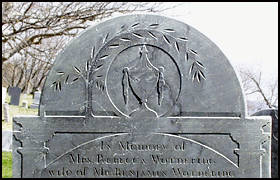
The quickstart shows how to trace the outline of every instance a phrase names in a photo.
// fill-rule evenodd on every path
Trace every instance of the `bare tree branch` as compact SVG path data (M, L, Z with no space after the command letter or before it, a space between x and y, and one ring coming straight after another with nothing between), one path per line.
M68 41L94 22L111 16L115 13L148 12L159 12L176 7L176 4L164 7L163 3L157 2L2 2L2 70L6 76L1 78L9 85L17 85L22 87L23 91L28 93L39 87L44 83L45 77L51 66L58 51L63 48Z
M244 69L239 68L239 71L241 76L242 82L246 96L254 94L258 94L262 97L262 101L267 107L271 108L275 107L278 101L278 93L274 93L277 92L278 92L278 77L274 83L272 84L267 86L266 87L262 81L262 73L260 72L257 73L252 70L246 69L242 68ZM268 82L272 80L267 80Z

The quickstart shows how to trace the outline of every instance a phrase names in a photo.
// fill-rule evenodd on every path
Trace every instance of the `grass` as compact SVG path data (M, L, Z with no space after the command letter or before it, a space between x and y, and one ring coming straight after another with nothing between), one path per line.
M13 116L18 115L37 115L38 113L38 109L29 109L22 107L22 103L25 99L27 101L28 107L32 104L33 100L33 96L31 95L23 96L25 95L21 94L19 104L19 106L9 105L9 122L7 122L3 121L4 119L3 107L2 105L2 131L4 130L8 130L12 131L12 120ZM12 152L2 152L2 178L11 178L12 176ZM10 96L7 94L5 101L7 103L11 102L10 101Z
M33 99L32 95L27 95L25 98L23 94L21 94L20 99L19 106L9 105L9 122L7 122L3 121L4 119L3 107L2 105L2 130L12 130L12 117L16 115L37 115L38 113L38 109L27 109L23 107L22 106L22 101L25 100L28 102L28 107L32 104L33 100ZM5 102L8 103L10 102L10 97L11 96L7 95Z
M12 176L12 152L2 152L2 178L11 178Z

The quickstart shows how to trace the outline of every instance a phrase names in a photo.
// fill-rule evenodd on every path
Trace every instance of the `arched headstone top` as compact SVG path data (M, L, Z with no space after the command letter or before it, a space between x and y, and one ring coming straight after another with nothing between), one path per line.
M140 15L127 15L111 19L89 28L70 42L67 46L57 57L53 67L50 71L45 83L41 98L40 111L46 115L80 115L134 118L146 116L156 118L165 117L196 116L245 117L245 102L240 83L232 66L226 57L216 45L201 33L187 24L163 16L138 14Z
M225 56L217 46L201 33L186 24L166 17L151 15L128 15L109 20L87 29L76 38L72 40L58 56L47 78L42 92L39 116L22 116L13 118L13 177L84 178L88 177L95 178L140 178L144 177L161 178L230 177L271 177L271 117L245 117L245 103L240 83L233 68Z

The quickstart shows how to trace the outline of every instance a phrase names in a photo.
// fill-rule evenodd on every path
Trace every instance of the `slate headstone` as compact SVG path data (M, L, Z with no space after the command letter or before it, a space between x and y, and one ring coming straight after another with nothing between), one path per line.
M11 96L10 105L14 105L18 106L19 104L20 97L21 91L22 90L18 87L9 87L8 90L8 94Z
M70 43L58 56L44 84L38 116L21 116L13 118L13 177L42 177L55 178L59 177L124 178L153 178L226 177L270 177L270 169L271 117L246 117L244 94L235 72L228 60L218 47L201 33L187 24L161 16L140 14L123 16L106 21L86 30Z
M7 88L3 87L2 88L2 104L6 103L5 102L7 92Z
M30 108L35 109L39 107L41 92L40 91L36 91L35 93L34 91L34 97L33 102L30 106Z
M261 110L251 115L254 116L266 116L268 115L272 117L272 144L271 149L272 147L271 156L271 170L272 178L279 178L278 169L278 109L263 109L265 110Z

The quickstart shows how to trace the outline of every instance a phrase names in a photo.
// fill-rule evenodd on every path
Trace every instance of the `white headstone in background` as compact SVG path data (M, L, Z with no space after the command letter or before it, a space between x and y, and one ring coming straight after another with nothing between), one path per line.
M34 91L34 97L33 102L30 106L30 108L33 108L34 109L39 107L41 92L40 91L36 91L35 93Z
M5 122L9 122L9 106L6 102L4 105L4 118Z
M12 151L12 131L2 131L2 151Z
M27 94L23 94L22 96L24 100L25 99L27 98Z
M28 108L28 101L26 100L22 100L22 107L27 108Z
M2 104L6 103L5 102L7 92L7 88L3 87L2 88Z

